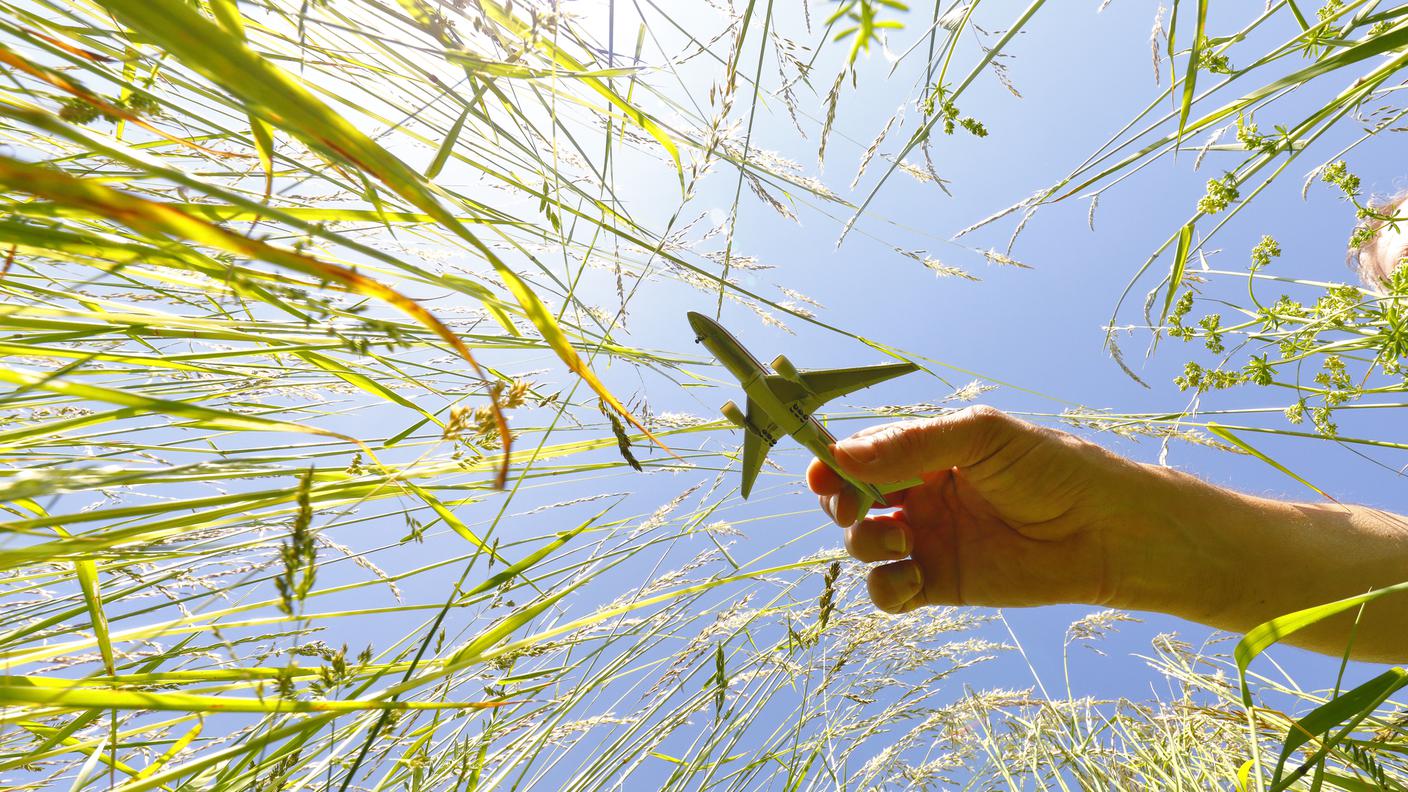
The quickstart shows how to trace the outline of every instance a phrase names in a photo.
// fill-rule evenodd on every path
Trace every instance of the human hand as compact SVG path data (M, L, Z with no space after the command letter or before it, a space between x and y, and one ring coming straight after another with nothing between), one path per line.
M855 514L858 494L827 466L815 459L806 473L810 488L820 496L822 508L844 528L847 551L861 562L893 561L871 570L868 591L879 609L900 613L925 605L952 604L1020 606L1067 602L1185 610L1185 603L1157 602L1170 593L1161 590L1159 572L1167 579L1166 565L1190 564L1199 553L1176 531L1168 531L1151 519L1168 490L1162 470L1133 462L1067 433L1040 427L982 405L939 417L872 427L837 443L833 450L838 466L851 478L874 484L919 478L924 482L890 497L895 514L870 517Z
M958 604L1004 606L1080 603L1167 613L1239 633L1280 615L1401 582L1408 557L1408 517L1361 506L1293 503L1234 492L1168 468L1135 463L1064 432L1039 427L981 405L930 419L872 427L840 442L832 450L839 468L852 479L875 484L920 479L924 482L892 495L893 515L856 516L857 493L826 465L814 460L806 475L823 508L844 528L848 553L863 562L887 562L871 570L868 585L871 598L882 611L905 612L926 605ZM1408 599L1400 598L1360 613L1352 610L1289 635L1287 641L1339 657L1349 644L1356 659L1401 663L1408 649Z

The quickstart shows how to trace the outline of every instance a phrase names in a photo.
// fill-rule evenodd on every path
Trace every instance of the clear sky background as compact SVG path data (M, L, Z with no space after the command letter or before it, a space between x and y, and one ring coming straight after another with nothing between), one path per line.
M668 126L694 137L716 112L738 15L752 9L726 138L798 179L820 180L844 200L826 201L775 177L761 181L794 218L761 201L719 157L687 197L665 149L633 126L612 150L611 190L640 228L679 235L679 256L716 273L727 245L736 261L728 275L746 291L815 312L816 323L772 310L785 328L729 298L719 319L763 362L782 352L802 369L860 365L886 360L855 335L927 362L929 369L827 404L825 418L839 436L885 420L866 408L939 402L973 381L992 388L980 400L1042 424L1074 431L1143 462L1161 461L1230 488L1275 497L1314 501L1316 495L1260 460L1182 441L1136 440L1069 427L1061 413L1079 407L1119 414L1246 409L1234 422L1285 431L1291 391L1251 387L1194 397L1172 383L1187 361L1218 365L1201 344L1165 339L1152 351L1140 305L1170 264L1166 255L1132 289L1114 323L1134 380L1111 359L1103 342L1116 305L1146 258L1188 220L1208 181L1241 160L1242 152L1182 152L1142 168L1104 193L1096 212L1082 199L1047 207L1029 222L1010 253L1023 267L995 264L985 250L1006 251L1016 214L955 240L955 233L1061 180L1168 87L1170 63L1156 80L1149 39L1158 0L1046 2L998 61L1016 94L987 68L957 103L991 134L933 133L932 163L948 187L894 172L840 245L851 212L875 187L922 116L915 102L929 90L926 36L935 5L882 13L903 26L861 58L841 89L824 162L817 161L829 90L851 46L821 32L835 0L560 0L620 66L640 65L639 81L616 75L612 84ZM552 556L553 571L460 610L457 582L488 580L487 557L419 503L335 502L319 513L318 527L402 578L397 585L339 589L317 603L323 614L366 613L316 626L316 640L396 655L432 634L440 657L520 613L542 581L575 586L532 621L533 632L564 628L571 640L544 639L510 672L543 671L546 688L524 704L554 719L526 785L554 789L600 757L602 744L670 711L649 706L712 692L715 656L760 673L725 690L737 705L762 689L761 714L709 760L719 766L795 727L831 750L829 722L886 711L895 729L850 736L860 747L830 755L852 773L914 723L911 691L888 676L869 702L832 707L837 692L814 677L852 681L901 654L920 658L938 639L835 674L832 633L804 647L788 645L792 620L818 614L824 569L843 541L801 479L810 456L789 439L777 444L748 502L737 498L738 466L717 468L743 441L732 426L669 437L691 467L638 442L644 472L626 468L589 390L550 350L506 343L475 348L478 361L565 399L513 409L515 475L509 493L490 492L480 469L435 477L434 489L474 533L515 559L606 512ZM611 318L619 304L611 258L651 265L614 340L681 365L645 368L646 356L591 355L591 367L636 414L684 413L717 422L721 403L744 395L694 340L685 312L714 314L719 292L622 243L585 266L574 295ZM1040 687L1053 696L1170 700L1178 692L1143 660L1160 633L1228 654L1235 638L1160 614L1141 614L1093 651L1073 646L1065 689L1065 631L1094 607L1009 609L971 635L1022 647L944 679L935 707L979 689ZM1344 247L1354 223L1352 206L1308 174L1363 134L1353 117L1303 154L1193 261L1201 297L1190 318L1246 302L1246 278L1201 274L1202 267L1245 272L1251 247L1270 233L1285 251L1268 272L1290 278L1353 282ZM556 310L579 311L537 266L573 280L585 245L618 245L595 221L572 222L555 238L536 195L539 162L507 144L519 120L459 145L473 156L450 160L434 180L526 221L505 237L476 227ZM1248 433L1247 439L1337 499L1408 514L1404 453L1320 439ZM353 83L352 70L318 87L412 167L424 170L463 106L416 76L397 103ZM417 412L349 387L328 388L307 412L320 426L371 441L394 437L379 463L444 462L460 450ZM604 149L600 109L574 106L577 97L605 105L581 85L543 91L549 77L494 82L558 143L559 173L571 174ZM463 272L500 283L483 258L436 236L367 224L363 239L437 272ZM628 783L649 788L721 729L706 705L685 724L663 725ZM983 0L952 61L949 83L960 80L1032 0ZM1369 194L1408 188L1401 132L1386 132L1347 156ZM480 384L445 350L425 351L428 379L424 405L481 405ZM1280 646L1254 668L1310 690L1335 686L1338 659ZM1257 112L1262 131L1298 121L1374 63L1367 62ZM405 290L471 340L483 306L464 294L409 281ZM1408 424L1399 408L1337 414L1342 435L1408 443ZM373 576L347 552L322 556L319 592ZM1283 13L1231 54L1234 66L1296 33ZM813 65L791 108L780 99L779 48ZM366 200L298 179L281 197L323 207ZM1218 3L1207 26L1214 36L1236 31L1263 5ZM508 669L477 663L445 695L478 697ZM220 494L283 486L235 459ZM261 552L272 552L283 530L267 512L251 513ZM587 439L603 448L533 461L532 448ZM228 441L276 468L281 457L251 432ZM435 44L421 54L450 85L464 74ZM184 478L162 474L142 497L186 496ZM150 618L144 602L108 613L116 629ZM305 634L263 636L264 622L251 622L249 641L291 645ZM101 493L68 493L61 512L85 511ZM571 207L581 196L544 177L543 188ZM476 169L484 162L522 181L508 188ZM742 560L742 573L693 599L692 582L731 577ZM1352 687L1381 669L1356 663L1342 679ZM926 257L979 278L936 277ZM858 178L868 145L902 111ZM774 641L793 655L763 674ZM733 604L762 627L719 619ZM269 593L267 586L245 586L232 607ZM1287 284L1285 292L1312 304L1319 290ZM1227 100L1271 78L1261 75L1225 91ZM686 173L704 157L687 144L680 147ZM642 607L616 618L602 606L625 601ZM227 536L183 536L198 550ZM688 525L730 522L739 536ZM213 596L195 602L203 614L228 603ZM265 576L263 554L239 574ZM260 185L255 159L246 160L251 190ZM209 353L205 339L187 339L190 352ZM723 543L731 550L685 570ZM1259 292L1267 303L1283 291L1268 283ZM387 135L391 123L425 136Z
M1028 224L1012 254L1030 270L988 265L978 250L1005 247L1014 223L1008 219L953 243L954 232L1060 179L1158 95L1149 44L1154 3L1116 0L1098 14L1094 2L1047 4L1003 58L1019 99L986 71L958 104L991 132L987 138L935 133L934 162L953 195L897 172L839 250L835 244L848 209L796 194L798 221L786 220L743 189L732 251L773 267L737 276L747 288L783 301L779 284L818 301L817 318L866 337L970 371L986 382L1008 382L982 400L1054 426L1061 410L1077 404L1123 412L1183 411L1191 399L1171 382L1187 360L1215 363L1199 346L1166 339L1146 361L1147 330L1121 337L1126 356L1150 388L1132 382L1102 350L1103 329L1126 283L1146 257L1189 217L1207 182L1240 159L1240 154L1210 153L1195 172L1196 151L1161 160L1104 195L1090 230L1084 200L1049 207ZM822 172L815 156L825 97L848 46L824 44L809 85L797 85L802 139L780 101L766 94L780 82L770 53L762 71L764 92L753 122L752 145L782 154L853 202L865 196L917 121L913 101L922 87L924 45L889 74L893 62L877 51L861 58L856 86L844 88ZM1248 252L1262 234L1274 234L1286 251L1273 270L1278 275L1353 282L1343 256L1354 212L1332 189L1317 182L1301 197L1304 176L1361 132L1352 120L1310 150L1208 247L1207 263L1215 269L1245 270ZM1257 435L1257 445L1338 499L1408 511L1399 454L1349 448L1333 442ZM1142 613L1143 624L1128 625L1104 647L1108 657L1077 650L1071 661L1076 695L1148 697L1151 679L1140 658L1154 635L1173 630L1196 645L1211 635L1207 629L1172 618ZM772 455L787 474L765 471L752 501L729 510L730 518L767 517L747 525L750 542L775 543L823 525L800 480L807 456L785 440ZM791 336L729 303L723 320L761 360L783 352L802 368L878 362L877 352L853 340L789 318ZM661 282L632 306L628 336L636 343L695 355L683 313L714 310L714 296ZM1174 442L1166 461L1224 486L1298 500L1316 496L1257 460ZM680 205L676 176L662 163L622 158L615 176L633 214L660 229ZM1007 619L1044 682L1059 681L1063 631L1086 607L1007 610ZM609 376L658 411L678 410L711 417L736 388L679 388L619 371ZM1349 163L1371 192L1395 192L1408 178L1399 137L1390 132L1356 150ZM948 381L918 373L829 408L936 401L974 377L935 367ZM718 165L680 216L708 215L692 236L727 219L738 177L732 167ZM693 95L701 104L723 70L707 53L678 70L684 88L659 71L649 78L669 96ZM813 4L809 36L798 2L774 5L774 32L810 47L833 4ZM1375 410L1369 416L1341 418L1342 434L1403 441L1408 427L1398 410ZM1332 686L1336 661L1284 648L1273 656L1306 686ZM1031 672L1015 653L966 677L973 686L1023 687L1032 684ZM1286 407L1288 393L1248 389L1206 395L1202 408ZM668 14L701 39L721 31L724 17L704 4L670 4ZM901 105L908 123L891 133L856 188L847 190L863 150ZM916 5L889 39L889 50L903 52L922 36L933 10ZM661 63L659 47L684 49L681 36L644 7L653 36L642 57L647 67ZM980 283L939 277L893 249L919 250L983 278ZM987 31L1004 30L1025 3L983 2L974 20ZM632 477L626 485L643 496L673 497L686 482L674 475ZM1256 118L1263 129L1298 118L1297 109L1318 106L1309 91ZM620 2L615 10L617 52L630 52L641 16ZM1160 444L1091 434L1091 438L1145 462L1157 459ZM1245 303L1245 279L1212 278L1204 296ZM1208 29L1223 34L1245 23L1253 10L1218 9ZM593 2L567 5L606 36L606 5ZM795 556L839 544L839 532L822 530L797 546ZM1136 325L1149 279L1136 287L1118 323ZM952 68L964 75L977 57L976 39L968 33ZM732 119L746 125L752 88L744 81ZM750 78L757 63L755 35L739 69ZM1274 412L1248 421L1275 428L1292 428ZM1274 26L1245 51L1290 33ZM739 438L715 434L704 442L727 448ZM701 250L722 250L722 233L698 245ZM727 35L710 49L719 59L729 56ZM1350 683L1375 671L1365 665L1350 672ZM1292 290L1293 296L1313 302L1313 289ZM839 435L866 424L834 425ZM601 303L614 307L603 280Z
M690 262L718 269L702 255L724 251L735 194L739 199L731 252L768 268L731 271L740 286L779 303L807 296L819 321L933 361L932 372L912 375L827 405L838 436L882 420L860 408L939 401L973 379L996 386L982 401L1062 429L1061 411L1078 406L1124 413L1271 408L1235 422L1285 430L1289 391L1252 388L1206 394L1197 405L1171 382L1188 360L1217 365L1201 345L1165 339L1150 357L1140 306L1168 265L1167 255L1136 285L1118 320L1125 357L1148 387L1124 374L1104 350L1105 326L1133 274L1191 215L1209 180L1241 160L1241 153L1189 152L1159 160L1103 194L1091 229L1085 200L1047 207L1026 226L1011 254L1029 268L990 265L981 251L1006 248L1015 216L954 241L954 233L1056 182L1082 162L1168 86L1167 61L1156 84L1149 41L1156 3L1115 0L1102 12L1092 1L1045 4L1001 59L1019 99L986 70L958 102L990 135L934 134L933 162L952 194L900 172L891 177L841 246L836 242L851 210L769 180L768 189L788 203L797 219L785 218L739 185L736 168L719 161L684 202L677 173L660 147L632 128L637 145L613 148L614 190L638 224L657 231L686 229ZM836 4L812 3L809 33L802 2L776 0L756 110L752 97L764 0L759 1L739 69L738 95L729 119L740 145L752 116L751 147L796 163L798 176L818 179L856 204L869 193L921 116L913 104L926 88L924 46L897 65L878 48L862 58L842 91L823 169L816 157L828 92L849 47L821 40L821 24ZM613 7L605 0L562 3L627 65L644 16L647 32L640 64L646 69L631 98L668 124L696 130L729 57L728 10L708 3L619 2ZM1287 277L1353 282L1344 254L1354 210L1327 186L1313 182L1302 199L1305 176L1362 133L1352 119L1306 152L1203 251L1209 268L1244 272L1250 250L1265 233L1277 237L1284 252L1269 272ZM649 514L696 486L689 509L737 487L737 470L682 469L640 445L638 455L661 464L639 473L623 468L528 480L498 521L502 501L495 496L459 509L462 520L508 544L571 528L623 494L610 519ZM741 389L694 344L685 312L714 313L718 294L669 278L660 260L633 300L620 341L687 361L682 372L650 372L600 356L592 364L613 391L639 411L687 413L713 421L724 400L741 400ZM732 556L764 566L792 563L841 546L841 534L821 513L801 480L809 455L786 439L775 448L749 502L734 498L709 516L739 528ZM1095 608L1061 606L1010 610L975 634L1022 647L950 678L935 705L954 700L968 689L1042 687L1063 698L1063 640L1069 624ZM1153 637L1166 632L1230 655L1232 642L1201 626L1157 614L1141 614L1093 651L1071 648L1071 695L1165 701L1177 694L1145 661ZM1335 498L1408 513L1400 452L1260 434L1249 440ZM749 309L727 300L720 320L762 361L782 352L803 369L882 362L880 352L848 336L784 315L787 331L765 323ZM583 615L644 587L714 545L698 532L659 552L641 552L592 579L593 593L577 592L552 619ZM1225 486L1274 497L1316 499L1313 493L1256 459L1176 441L1167 446L1167 463ZM1385 133L1348 157L1368 193L1388 193L1408 186L1399 133ZM966 33L951 68L960 77L1027 5L1019 0L984 0L973 19L989 36ZM1254 668L1271 676L1283 670L1305 689L1334 687L1338 660L1280 646ZM553 389L574 383L550 352L484 354L485 362ZM1396 409L1337 416L1343 435L1408 442L1408 423ZM1284 99L1255 117L1263 130L1298 120L1344 86L1327 82ZM795 85L798 130L778 97L778 44L815 63L809 82ZM1246 279L1208 275L1192 317L1246 300ZM578 284L577 295L611 315L618 305L613 272L596 266ZM915 5L888 39L891 53L903 53L923 37L934 8ZM580 702L582 717L639 708L641 691L612 689ZM674 437L676 448L733 452L742 440L735 429ZM1158 461L1161 444L1083 431L1084 436L1142 461ZM432 574L405 581L409 601L440 601L452 579ZM1244 9L1219 4L1208 27L1217 36L1244 25L1259 5ZM976 275L980 282L940 277L898 250L915 251ZM906 109L855 186L850 187L863 152L901 106ZM1280 19L1242 47L1248 58L1293 35ZM539 259L571 275L576 253L547 243ZM387 555L422 562L441 550L433 543L398 547ZM513 203L494 191L490 202L534 219L536 200ZM580 431L556 429L550 442L603 435L604 423ZM780 724L805 693L770 699ZM600 152L599 126L578 127L586 151ZM520 426L540 425L548 410L520 410L513 417ZM347 420L362 434L386 431L361 412ZM740 590L726 585L709 594L720 611ZM1346 687L1380 669L1360 663L1343 677ZM712 44L685 62L687 34ZM440 181L474 183L451 162ZM1319 296L1315 289L1288 286L1285 291L1307 303ZM663 761L640 770L648 780L673 768ZM861 765L882 734L846 760ZM428 163L434 151L397 152L411 161ZM354 628L367 636L383 629L368 618ZM451 312L470 307L437 300L431 309ZM673 741L710 729L700 720ZM566 779L576 764L566 763L549 771ZM652 668L650 654L632 659L634 668ZM698 574L729 574L721 561ZM605 449L599 460L619 464L615 449ZM632 674L621 687L649 687ZM686 170L700 152L683 148ZM1273 301L1280 290L1266 286L1262 301Z

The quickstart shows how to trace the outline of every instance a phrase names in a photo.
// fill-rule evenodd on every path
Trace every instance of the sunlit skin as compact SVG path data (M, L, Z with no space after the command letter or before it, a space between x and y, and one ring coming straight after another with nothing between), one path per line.
M1031 606L1071 602L1167 613L1238 633L1284 614L1408 580L1408 518L1361 506L1283 501L1238 493L1166 467L1137 463L1067 433L1041 427L981 405L936 418L875 426L841 441L832 449L838 466L850 477L875 484L921 477L925 483L891 496L892 515L856 516L856 496L835 472L814 459L806 475L824 510L845 530L845 548L858 560L878 563L867 580L871 599L882 610L899 613L930 605ZM1356 659L1402 663L1408 656L1408 594L1387 595L1365 608L1356 628L1353 610L1295 633L1287 642L1337 656L1349 648ZM1365 249L1370 271L1382 278L1408 254L1408 224L1385 226Z
M991 408L973 407L946 416L874 427L835 444L835 459L849 476L876 483L919 476L925 483L892 496L895 513L856 520L854 495L833 471L814 460L806 475L824 510L844 528L847 551L862 562L886 562L872 569L868 582L870 597L879 609L901 613L928 605L1030 606L1068 602L1167 613L1239 633L1276 616L1408 580L1408 519L1360 506L1284 502L1230 491L1169 468L1137 463L1069 434L1028 423ZM1357 659L1400 663L1408 654L1408 594L1393 594L1364 609L1351 649ZM1289 642L1330 654L1341 654L1348 643L1354 616L1347 614L1296 633Z
M1408 256L1408 222L1392 222L1383 226L1371 241L1367 244L1363 253L1367 258L1374 275L1379 278L1386 278L1389 272ZM1408 217L1408 198L1398 203L1395 212L1395 217Z

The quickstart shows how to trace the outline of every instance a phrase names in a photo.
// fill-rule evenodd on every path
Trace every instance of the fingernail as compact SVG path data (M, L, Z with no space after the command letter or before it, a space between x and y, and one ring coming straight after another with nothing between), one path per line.
M878 448L877 444L865 438L859 439L847 439L837 444L836 451L844 454L858 463L867 464L875 460L878 455Z
M874 571L878 578L872 585L878 584L879 592L872 588L872 598L879 604L887 603L897 606L907 601L921 590L922 581L918 564L912 561L907 561L878 567Z
M907 569L908 589L911 593L918 593L923 587L922 573L919 564L915 562L911 562L906 564Z
M837 495L835 501L833 514L836 522L839 526L844 528L852 525L857 521L852 513L854 509L851 504L845 504L841 495ZM843 514L843 505L846 507Z
M881 568L884 572L890 589L902 601L907 599L920 589L921 581L918 563L910 562L903 562Z
M881 536L881 545L890 552L902 556L909 555L909 544L907 534L903 528L898 525L890 525Z

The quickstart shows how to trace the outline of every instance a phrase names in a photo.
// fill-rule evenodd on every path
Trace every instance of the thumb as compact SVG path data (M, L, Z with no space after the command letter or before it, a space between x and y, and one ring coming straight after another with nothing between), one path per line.
M994 408L979 404L950 414L921 420L887 424L849 437L837 443L833 450L837 463L845 473L863 482L879 484L915 478L925 474L973 464L987 457L1003 446L1017 430L1019 422Z

